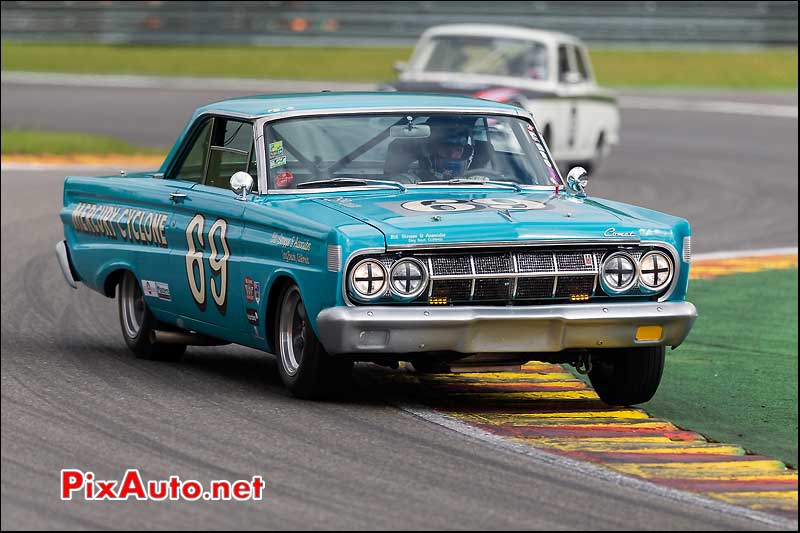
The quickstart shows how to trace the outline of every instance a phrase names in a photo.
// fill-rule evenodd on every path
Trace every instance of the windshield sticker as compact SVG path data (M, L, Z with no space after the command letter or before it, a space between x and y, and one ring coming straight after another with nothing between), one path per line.
M270 143L268 148L269 150L269 167L270 169L286 165L287 161L282 141L275 141L277 142Z
M505 198L479 198L477 199L439 199L412 201L401 203L400 207L405 210L425 213L434 212L440 213L473 212L479 210L489 209L502 210L535 210L546 209L547 205L541 202L523 199Z
M284 170L275 175L275 184L276 188L281 189L289 188L294 180L294 176L292 172L288 170ZM285 156L284 158L284 165L285 163Z

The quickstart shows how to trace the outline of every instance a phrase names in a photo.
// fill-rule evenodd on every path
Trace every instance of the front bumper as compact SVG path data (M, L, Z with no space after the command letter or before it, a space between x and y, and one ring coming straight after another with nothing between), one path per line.
M557 352L568 349L591 348L612 348L661 345L676 347L685 339L697 316L696 307L689 302L581 304L514 307L398 307L380 306L336 307L324 309L316 318L320 339L328 354L418 353L422 352L453 351L467 354L486 352ZM644 341L636 339L639 326L661 326L663 330L660 339Z

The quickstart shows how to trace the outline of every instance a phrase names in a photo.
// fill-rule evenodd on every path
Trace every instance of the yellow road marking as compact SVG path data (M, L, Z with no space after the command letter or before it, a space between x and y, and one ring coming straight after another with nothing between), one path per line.
M516 400L558 400L569 399L573 400L586 399L599 399L598 395L591 389L586 390L566 391L545 391L507 392L456 392L449 395L451 397L465 397L485 400L488 401L499 401L510 402ZM535 404L530 407L535 409Z
M693 442L706 443L699 434L696 441L674 441L666 437L653 436L647 437L584 437L578 438L528 437L524 438L514 437L515 441L540 447L547 447L556 448L563 451L587 451L593 447L602 448L609 450L613 447L619 448L626 447L644 447L649 445L653 447L674 445L685 446Z
M475 380L482 381L494 379L502 380L504 382L510 382L518 380L525 381L535 380L536 382L543 381L565 381L576 380L574 375L568 372L563 371L561 372L542 372L544 373L512 372L504 373L500 372L472 373L446 374L439 374L424 376L422 377L431 378L436 381L470 381Z
M750 476L787 472L785 465L779 461L773 460L755 460L748 461L709 462L695 463L616 463L607 465L616 470L646 478L718 479L746 479Z
M796 509L798 504L798 491L774 491L752 492L713 492L707 493L708 495L722 500L730 504L747 506L756 509L778 509L792 510Z
M164 160L164 155L143 155L99 154L76 154L64 155L44 154L38 155L10 154L1 157L2 163L39 164L50 165L63 165L74 164L118 167L123 166L138 166L158 168Z
M771 269L785 269L798 268L798 254L780 254L782 255L744 257L721 259L712 259L696 261L692 264L690 271L690 279L697 279L710 278L738 273L755 272Z
M553 419L553 422L558 422L581 419L598 419L611 418L623 420L626 419L636 419L638 420L650 418L646 412L639 410L610 410L608 411L561 411L535 412L515 414L484 414L452 413L453 416L467 418L475 417L485 420L491 419L493 423L511 423L531 419Z

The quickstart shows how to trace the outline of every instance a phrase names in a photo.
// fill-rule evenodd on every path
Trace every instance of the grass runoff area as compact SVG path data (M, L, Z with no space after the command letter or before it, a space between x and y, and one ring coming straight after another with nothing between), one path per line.
M798 270L794 269L747 273L690 282L688 299L698 307L698 318L687 340L676 351L669 350L662 383L653 400L642 406L652 415L669 420L682 427L697 431L716 441L738 444L751 451L775 457L796 467L798 458Z
M412 49L407 47L288 47L242 46L176 46L34 43L3 42L1 53L3 70L94 74L129 74L169 76L228 77L377 82L394 79L393 65L395 61L407 60ZM759 89L796 89L798 85L798 49L720 50L691 50L609 49L595 48L590 53L600 84L619 87L663 87Z
M2 146L2 155L78 155L82 154L103 155L107 154L130 155L162 155L167 152L167 148L161 149L134 145L111 136L84 133L10 129L1 131L0 142Z

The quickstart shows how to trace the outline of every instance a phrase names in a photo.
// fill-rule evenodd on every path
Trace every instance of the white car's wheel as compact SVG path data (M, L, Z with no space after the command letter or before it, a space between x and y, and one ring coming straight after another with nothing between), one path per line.
M281 379L294 396L310 399L322 397L349 383L353 361L335 359L327 354L312 328L298 286L289 283L283 290L279 298L275 323L275 339L278 368Z
M157 360L178 360L186 350L186 345L180 344L168 344L156 343L151 340L153 331L157 328L158 322L152 314L147 305L139 282L131 272L125 272L117 288L117 294L120 324L124 339L127 345L138 358Z

